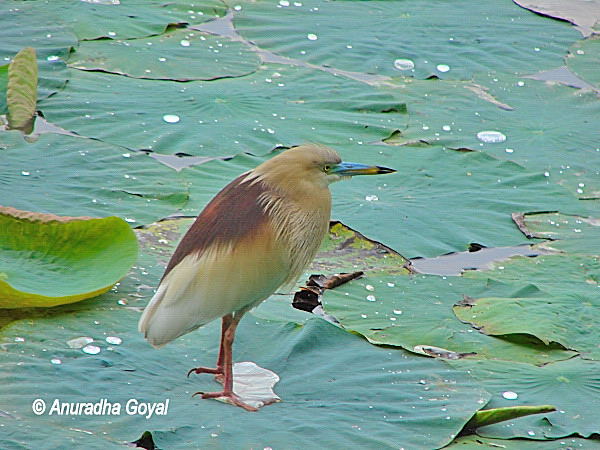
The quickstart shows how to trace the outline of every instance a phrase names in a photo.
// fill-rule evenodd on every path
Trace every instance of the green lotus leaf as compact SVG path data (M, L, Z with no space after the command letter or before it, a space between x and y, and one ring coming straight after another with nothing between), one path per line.
M161 34L172 24L181 24L186 23L199 24L223 15L226 11L222 3L217 0L199 0L193 1L179 0L171 1L166 3L159 0L132 0L124 1L100 0L73 2L69 0L56 0L50 3L38 0L25 2L24 9L36 11L38 20L59 24L73 31L80 40L91 40L104 38L119 39L130 39Z
M226 77L237 77L246 75L258 69L259 58L249 47L243 44L200 32L186 29L171 29L161 35L131 40L99 40L82 42L71 56L68 62L69 66L84 70L101 71L137 78L184 81L195 80L210 80Z
M0 215L0 308L48 307L75 302L102 294L127 274L137 257L137 240L129 225L117 216L98 219L83 217L69 217L27 212L1 207Z
M478 110L480 124L486 124L486 129L498 130L506 134L506 141L501 143L479 143L476 134L464 137L464 144L468 147L482 150L489 154L502 159L512 160L531 170L544 173L549 182L560 184L564 186L581 199L591 200L600 198L600 179L597 168L600 164L600 155L597 144L595 122L592 118L600 115L600 105L597 94L589 90L576 89L556 83L548 83L493 72L486 74L480 74L475 80L489 89L489 93L512 106L514 111L504 111ZM464 121L460 121L464 128Z
M175 212L186 203L188 192L177 172L159 163L146 154L109 145L94 140L51 133L42 135L34 142L26 142L18 131L1 133L0 150L3 172L0 176L0 198L4 204L18 209L74 216L118 216L135 225L150 223Z
M26 134L30 134L33 130L37 99L38 70L35 49L28 47L20 51L14 58L9 67L8 72L7 95L6 93L8 114L7 116L9 128L21 130Z
M521 405L553 404L558 411L521 418L479 428L476 433L485 437L510 439L515 438L523 438L540 440L561 438L576 434L585 437L598 433L600 429L597 412L600 407L600 362L575 358L545 365L541 367L516 362L459 360L450 362L451 366L465 370L481 382L492 395L488 408L501 408L513 406L517 403Z
M445 447L445 449L458 450L489 450L493 448L499 448L507 450L540 450L540 442L538 441L523 439L495 439L487 438L476 435L468 435L459 437L451 444ZM554 448L558 449L577 448L583 450L593 450L597 449L600 442L596 439L587 439L570 437L543 444L545 448Z
M542 294L535 298L496 298L492 297L472 299L454 306L454 312L462 322L470 323L483 334L494 335L526 334L535 336L547 345L554 341L566 348L577 351L587 358L600 359L600 351L598 347L596 331L600 325L600 301L591 291L589 296L575 295L568 297L559 297L549 294Z
M574 296L586 297L591 296L597 296L598 285L600 281L600 258L596 256L591 256L572 254L548 254L538 256L534 259L523 257L515 257L503 262L496 264L494 270L482 271L468 271L463 274L463 278L476 279L487 282L500 283L508 283L521 289L529 288L533 289L538 293L550 293L555 296L565 297ZM470 296L476 298L479 296Z
M566 215L561 213L542 213L540 214L524 214L523 219L523 223L526 228L526 232L535 237L540 238L550 239L551 241L544 243L544 247L576 254L595 255L600 256L600 219L592 217L583 217L570 215Z
M538 364L572 357L575 353L564 349L559 345L543 345L537 338L518 336L503 338L485 335L457 319L452 312L452 306L466 295L477 296L481 293L501 292L507 297L538 294L537 289L528 289L501 283L492 284L482 281L456 277L390 275L379 270L366 273L365 277L324 293L323 302L325 311L337 318L344 328L363 335L373 344L398 346L418 353L418 347L436 347L449 352L452 357L463 357L471 359L496 359L528 362Z
M366 146L337 146L344 159L394 167L399 173L377 177L359 177L331 185L334 206L332 216L352 228L364 232L369 238L384 243L408 258L432 257L451 252L466 250L469 244L475 242L490 247L502 247L527 243L526 239L510 219L514 211L546 211L567 208L566 213L591 214L592 205L577 201L575 197L563 187L550 183L542 173L530 170L510 161L502 161L482 152L463 152L432 146L426 148Z
M242 9L234 17L234 25L242 36L265 49L290 58L347 71L393 76L410 75L422 78L433 77L470 80L474 72L488 72L490 67L502 67L508 72L524 74L560 65L564 54L573 41L581 35L570 25L532 14L511 2L493 1L470 4L468 14L483 19L479 21L465 21L465 5L449 0L437 2L433 11L430 4L418 1L334 1L305 0L282 5L275 1L267 2L244 1ZM411 61L412 65L395 63L398 59Z
M571 49L566 59L567 65L571 71L595 87L596 90L600 89L600 77L598 69L600 66L600 39L597 36L575 42Z
M572 88L555 83L545 83L496 71L477 74L474 81L462 82L447 80L397 80L394 85L407 105L409 120L407 127L398 129L383 141L400 152L403 147L430 147L437 145L464 151L481 151L496 158L515 162L531 171L544 174L549 182L560 184L582 199L600 198L600 179L597 168L600 164L600 153L597 149L597 133L593 117L600 116L600 104L596 93ZM477 137L483 131L496 131L496 140Z
M398 94L393 92L383 92L358 81L352 81L322 72L286 66L268 65L246 77L228 78L212 81L194 81L184 84L159 80L134 79L105 74L72 70L69 84L62 92L43 102L40 107L48 120L68 130L113 144L138 149L143 148L166 154L182 153L203 156L227 156L243 152L265 154L278 145L290 146L315 141L326 144L379 141L395 129L403 127L407 120L406 113L386 111L403 103ZM121 104L125 91L127 100L126 104Z

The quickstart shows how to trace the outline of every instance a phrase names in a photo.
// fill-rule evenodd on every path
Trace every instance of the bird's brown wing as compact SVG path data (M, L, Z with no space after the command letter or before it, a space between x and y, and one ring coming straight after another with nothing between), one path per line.
M289 249L279 240L269 217L259 203L259 196L264 192L259 183L249 184L241 177L232 182L210 202L184 237L173 256L155 294L140 318L139 329L153 346L159 347L219 317L259 303L270 295L289 277L290 269Z
M162 279L187 256L194 254L199 255L214 245L227 245L237 242L255 230L267 223L269 219L259 201L260 196L266 191L265 183L248 181L248 174L244 173L230 183L224 188L208 203L180 242L168 264Z

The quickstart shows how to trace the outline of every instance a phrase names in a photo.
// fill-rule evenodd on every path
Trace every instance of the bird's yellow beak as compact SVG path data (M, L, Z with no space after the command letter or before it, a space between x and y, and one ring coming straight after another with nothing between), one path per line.
M378 166L369 166L364 164L348 162L342 162L333 166L329 169L328 173L331 174L342 176L369 175L384 174L396 172L396 170L394 169Z

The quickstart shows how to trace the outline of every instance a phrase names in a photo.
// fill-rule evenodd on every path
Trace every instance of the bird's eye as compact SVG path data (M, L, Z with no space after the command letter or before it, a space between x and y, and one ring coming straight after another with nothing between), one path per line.
M331 166L330 165L326 165L324 166L323 167L323 171L327 173L331 168Z

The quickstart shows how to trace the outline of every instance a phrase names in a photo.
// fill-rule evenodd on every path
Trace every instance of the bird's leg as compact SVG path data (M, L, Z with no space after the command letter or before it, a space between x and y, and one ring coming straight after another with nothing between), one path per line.
M188 377L192 373L200 374L205 373L215 374L215 378L222 383L223 381L223 375L224 341L224 337L227 330L231 324L233 318L232 314L226 314L222 319L221 336L219 354L216 366L215 368L201 367L193 368L189 370L187 375Z
M216 392L198 392L193 395L200 394L203 399L212 398L228 398L230 403L236 406L242 407L248 411L257 411L258 409L243 402L233 391L232 353L232 346L237 326L245 311L239 312L239 310L231 320L231 322L223 334L222 344L223 354L223 390Z

